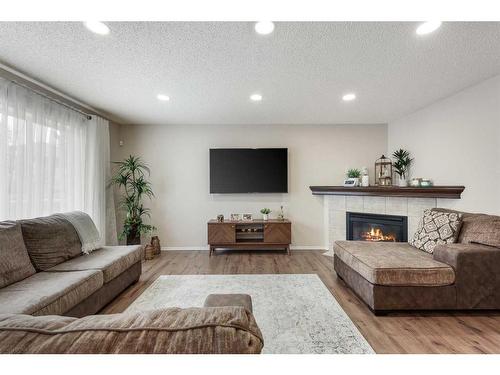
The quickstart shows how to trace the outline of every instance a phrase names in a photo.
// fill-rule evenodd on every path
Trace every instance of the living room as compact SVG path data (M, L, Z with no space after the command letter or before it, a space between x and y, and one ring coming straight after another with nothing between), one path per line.
M482 15L462 6L465 16L447 15L446 10L427 11L425 17L414 9L395 11L389 20L380 13L326 19L320 15L286 16L263 12L260 17L218 16L210 12L159 20L153 14L134 17L135 7L124 7L116 17L91 6L92 15L25 16L13 7L10 18L0 20L0 211L0 354L286 354L290 357L300 354L500 354L500 195L500 23L494 10ZM346 356L370 369L368 356ZM467 366L483 365L479 356L472 356ZM6 357L16 366L25 356Z

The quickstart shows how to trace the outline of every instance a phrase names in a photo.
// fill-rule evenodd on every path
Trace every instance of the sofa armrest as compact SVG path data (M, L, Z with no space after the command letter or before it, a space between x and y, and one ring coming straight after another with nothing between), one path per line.
M236 306L244 307L244 308L251 312L253 311L252 304L252 300L250 296L246 294L211 294L207 296L207 297L204 303L204 307L213 307Z
M434 249L433 258L438 261L448 264L455 270L455 282L457 294L457 308L470 309L468 308L500 309L500 248L477 244L467 243L469 244L457 243L455 244L439 245Z
M500 248L484 245L472 243L455 243L453 244L439 245L434 249L433 258L438 261L446 263L453 267L455 270L462 264L466 264L470 261L476 260L486 264L486 261L500 259Z

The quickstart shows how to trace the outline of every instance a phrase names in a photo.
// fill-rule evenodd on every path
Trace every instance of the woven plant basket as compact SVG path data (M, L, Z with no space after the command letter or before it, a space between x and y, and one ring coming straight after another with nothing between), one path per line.
M158 255L161 253L161 248L160 241L158 236L153 236L151 239L151 244L154 248L155 250L155 254Z
M144 252L146 261L147 260L150 260L154 258L155 258L156 254L157 256L155 247L150 244L146 244Z

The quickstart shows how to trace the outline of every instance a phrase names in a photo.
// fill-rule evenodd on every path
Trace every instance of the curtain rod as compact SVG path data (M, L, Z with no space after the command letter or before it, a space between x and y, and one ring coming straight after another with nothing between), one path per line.
M90 120L94 116L100 116L111 122L107 117L97 112L78 103L77 101L66 95L58 92L50 87L40 82L34 80L28 76L0 63L0 76L9 81L17 85L25 88L37 94L83 115Z
M32 92L47 99L65 107L73 111L81 114L86 117L87 120L91 120L93 116L76 108L60 101L41 92L27 85L12 79L6 79L9 81L17 85L27 89Z

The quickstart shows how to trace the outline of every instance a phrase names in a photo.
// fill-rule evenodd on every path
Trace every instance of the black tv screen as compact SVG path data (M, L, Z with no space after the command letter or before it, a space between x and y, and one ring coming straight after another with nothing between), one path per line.
M287 159L288 153L286 148L277 148L247 149L243 148L233 149L224 149L210 149L210 193L287 193L288 189L288 163Z

